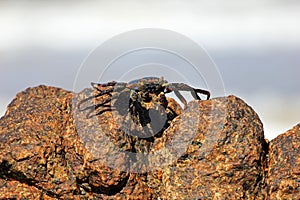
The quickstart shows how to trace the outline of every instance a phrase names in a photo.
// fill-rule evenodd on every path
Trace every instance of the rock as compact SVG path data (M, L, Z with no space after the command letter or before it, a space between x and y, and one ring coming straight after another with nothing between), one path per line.
M125 157L113 157L113 150L117 147L125 151L130 149L125 138L105 117L112 114L107 112L102 118L100 126L104 131L99 131L98 123L92 125L93 119L89 120L84 116L84 112L77 112L77 108L72 106L83 93L76 95L58 88L40 86L34 88L30 88L18 94L9 106L5 115L0 121L0 183L1 198L15 198L19 199L26 198L31 199L48 197L50 199L64 198L81 199L95 198L100 197L105 199L124 197L128 198L143 195L152 199L151 189L137 177L130 174L126 171L122 171ZM103 151L108 158L113 158L114 166L119 168L112 168L103 161ZM101 153L95 152L98 148L99 142L108 142L102 145ZM109 136L110 142L103 140L104 134ZM84 124L79 123L82 119L86 120Z
M268 178L268 191L270 199L300 199L300 123L290 130L283 134L278 136L270 142L269 155Z
M66 195L72 193L77 190L76 182L76 178L73 172L70 168L70 160L68 158L68 150L65 143L64 137L68 137L68 134L71 127L70 122L70 116L71 108L69 102L72 96L72 94L61 89L43 86L34 88L30 88L18 94L9 106L5 116L0 119L0 169L1 173L0 178L11 186L6 188L7 192L1 195L9 197L15 194L15 187L21 191L24 185L23 192L17 193L16 198L20 200L29 189L37 193L32 195L45 194L51 197L56 197Z
M49 196L45 194L44 194L37 188L33 186L31 186L25 183L21 183L20 181L16 181L12 180L11 181L2 179L0 179L0 199L45 199L49 198Z
M183 111L175 100L168 98L169 105L175 117L161 134L150 139L140 138L136 135L127 134L136 130L129 127L125 130L122 125L124 118L120 113L108 111L96 116L89 116L94 107L94 103L105 100L106 96L101 96L93 100L84 102L83 107L79 106L79 102L88 97L96 94L94 90L86 89L76 94L58 88L43 86L30 88L18 94L9 106L6 113L0 120L0 199L146 199L285 199L298 198L299 188L299 125L293 129L270 142L270 150L263 134L263 126L254 110L239 98L231 96L202 101L191 101Z
M177 158L176 161L162 168L158 168L156 173L149 173L148 177L149 183L159 195L161 199L265 199L267 196L266 191L262 188L265 180L264 169L266 162L267 145L264 139L262 123L256 113L244 102L240 99L234 96L218 98L207 101L194 101L190 102L187 109L179 117L174 120L172 127L166 131L162 137L155 141L155 145L154 152L159 152L157 148L168 145L173 145L170 151L170 157ZM179 154L181 148L186 148L181 154ZM185 140L190 141L184 145ZM167 159L161 163L167 162Z

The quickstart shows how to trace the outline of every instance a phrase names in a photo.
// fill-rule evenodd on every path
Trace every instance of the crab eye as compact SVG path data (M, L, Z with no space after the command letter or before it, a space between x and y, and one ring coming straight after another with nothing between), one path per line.
M165 87L164 90L165 93L168 93L172 91L169 87Z
M132 100L136 100L138 95L137 96L137 92L135 91L131 91L130 96L130 97Z

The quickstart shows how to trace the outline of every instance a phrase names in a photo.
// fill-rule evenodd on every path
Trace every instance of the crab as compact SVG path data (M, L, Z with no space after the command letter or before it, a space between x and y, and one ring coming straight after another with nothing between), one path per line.
M80 111L84 111L89 110L86 116L90 118L94 116L100 115L108 111L117 111L122 116L124 116L124 124L128 127L132 124L128 121L134 122L138 126L143 128L143 131L147 133L144 137L151 137L163 131L169 126L171 121L177 116L176 112L168 105L169 103L166 94L173 92L178 98L184 106L185 109L187 106L187 102L180 91L189 91L195 100L202 100L198 94L202 94L206 95L206 99L210 99L210 92L206 90L194 88L184 83L169 83L162 77L145 77L143 78L134 80L127 83L113 81L106 83L91 83L91 85L98 93L80 101L78 107ZM84 103L90 100L105 96L105 95L109 97L104 99L102 102L88 106L84 108L81 108Z

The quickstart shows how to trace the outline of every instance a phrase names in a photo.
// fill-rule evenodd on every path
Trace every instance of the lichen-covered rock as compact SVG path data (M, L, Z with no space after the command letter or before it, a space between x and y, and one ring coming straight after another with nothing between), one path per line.
M270 143L269 155L268 180L268 190L270 199L300 199L300 123L290 130L274 139Z
M188 108L179 117L175 119L171 127L164 133L163 137L155 141L156 148L153 149L154 154L158 152L161 147L175 143L169 150L169 156L176 160L176 161L162 168L158 167L157 171L153 173L149 173L148 178L149 183L156 191L161 199L263 199L267 198L266 191L262 189L265 177L264 172L264 167L266 163L266 159L267 147L264 139L262 123L256 113L245 103L240 99L230 95L229 97L219 98L208 101L194 101L189 103ZM161 163L168 162L168 157L167 159Z

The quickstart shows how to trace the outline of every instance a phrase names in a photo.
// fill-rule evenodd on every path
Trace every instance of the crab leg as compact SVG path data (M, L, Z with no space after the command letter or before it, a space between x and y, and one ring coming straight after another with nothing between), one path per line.
M78 106L77 106L80 111L83 111L88 109L88 107L83 109L80 108L82 104L90 100L91 99L97 98L98 97L103 95L105 94L100 94L102 93L95 95L94 95L82 100L82 101L79 102ZM107 93L110 97L111 95L112 94ZM107 103L106 100L105 102ZM108 98L110 99L112 98Z
M113 81L111 82L105 83L103 84L91 82L91 86L95 89L101 93L105 92L106 91L112 91L110 92L114 91L117 92L125 88L127 84L125 83L120 82L120 83ZM100 87L108 87L110 86L114 86L113 88L106 90L102 90L98 88Z
M84 111L90 109L96 109L100 107L100 106L104 106L104 104L105 104L112 101L112 98L109 98L107 99L101 103L96 105L89 106L85 108L81 109L79 108L80 111ZM82 101L80 104L81 106Z
M102 91L96 87L98 86L99 87L103 87L114 86L118 83L114 81L111 81L111 82L100 84L102 83L97 83L91 82L92 87L98 90L98 91Z
M116 111L116 109L112 108L109 108L102 110L96 113L95 115L100 115L105 112L108 111ZM105 106L104 105L104 107L105 107Z
M206 90L199 89L195 89L193 88L196 93L200 93L206 95L207 97L207 101L210 97L210 92Z
M101 90L97 87L98 85L99 84L96 85L95 83L91 83L92 87L98 91L100 92L96 95L98 97L103 95L106 94L110 93L114 91L114 88L110 88L106 90Z
M193 88L183 83L170 83L169 85L170 89L174 90L176 88L177 90L186 91L190 91L192 96L196 99L200 100L202 99L198 96L197 92L198 93L202 94L207 95L207 99L211 98L210 97L210 92L206 90L198 89Z
M184 97L183 97L179 91L180 90L175 89L173 90L175 94L184 105L184 108L188 107L187 106L187 102Z
M100 115L105 112L108 111L113 111L117 110L110 107L112 106L108 105L102 105L102 107L107 107L107 109L102 110L92 115L92 114L96 109L91 108L91 109L86 115L87 118L90 118L94 116ZM90 107L92 107L91 105Z
M103 84L95 83L92 82L91 85L92 87L98 91L99 91L99 93L95 95L89 97L81 101L80 102L78 105L79 110L83 111L89 109L89 107L88 107L84 109L80 109L80 106L84 103L90 100L107 94L107 95L112 96L110 93L113 92L117 92L124 89L126 85L126 83L118 83L114 81L111 82ZM97 87L106 87L108 86L114 86L116 87L105 90L101 90ZM106 100L105 103L107 103ZM116 85L117 83L117 87ZM103 103L104 105L104 102Z

